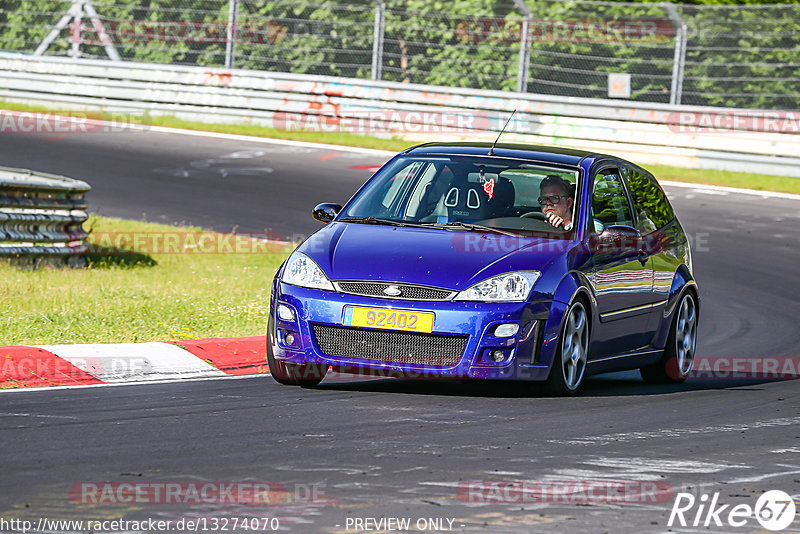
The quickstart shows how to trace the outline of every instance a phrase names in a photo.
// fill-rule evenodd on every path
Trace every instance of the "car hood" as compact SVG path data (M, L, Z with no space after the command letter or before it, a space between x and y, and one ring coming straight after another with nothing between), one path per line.
M331 280L371 280L425 285L457 290L462 290L483 279L510 271L525 270L543 271L557 258L562 257L570 247L571 242L544 238L507 236L472 232L334 222L325 227L305 241L298 249L315 260Z

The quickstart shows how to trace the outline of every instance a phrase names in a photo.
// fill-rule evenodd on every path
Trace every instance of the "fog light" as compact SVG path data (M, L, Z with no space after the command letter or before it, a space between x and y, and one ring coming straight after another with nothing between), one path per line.
M489 355L490 359L495 362L501 362L505 357L505 353L501 350L494 350L489 353Z
M282 320L287 322L294 321L295 319L294 311L286 305L279 304L277 310L278 317Z
M294 345L295 339L295 335L292 333L287 333L284 338L285 343L288 345Z
M508 323L497 326L494 333L495 337L510 337L516 335L519 330L519 325L515 323Z

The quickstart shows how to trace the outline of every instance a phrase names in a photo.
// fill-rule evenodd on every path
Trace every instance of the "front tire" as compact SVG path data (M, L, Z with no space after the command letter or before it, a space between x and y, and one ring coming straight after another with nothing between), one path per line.
M546 390L551 394L558 396L572 396L578 392L582 383L588 358L589 336L589 316L585 306L580 300L576 300L568 309L559 340L559 346L546 383Z
M267 332L266 347L268 364L271 375L275 381L283 385L289 385L305 387L310 387L315 386L321 382L327 373L327 365L321 365L313 363L305 364L292 364L281 361L274 358L273 346L275 333L274 321L270 319Z
M641 368L640 373L645 381L651 383L682 383L687 379L694 361L697 337L698 315L697 299L692 291L687 291L680 300L671 327L664 353L661 361L654 365Z

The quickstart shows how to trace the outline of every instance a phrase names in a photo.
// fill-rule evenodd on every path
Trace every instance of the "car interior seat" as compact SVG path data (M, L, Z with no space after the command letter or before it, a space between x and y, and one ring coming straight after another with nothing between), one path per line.
M503 177L499 177L494 187L492 199L488 201L489 208L487 218L499 218L503 217L514 216L512 212L515 204L516 192L513 183L507 178Z

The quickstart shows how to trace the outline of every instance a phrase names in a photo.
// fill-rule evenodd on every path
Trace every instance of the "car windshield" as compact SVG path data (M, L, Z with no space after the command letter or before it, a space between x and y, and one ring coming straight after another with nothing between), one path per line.
M564 234L573 228L572 220L575 213L575 191L579 173L575 167L561 167L510 159L463 156L407 156L398 158L380 172L355 196L336 220L374 224L394 224L412 226L426 226L471 231L497 231L517 233L538 232Z

